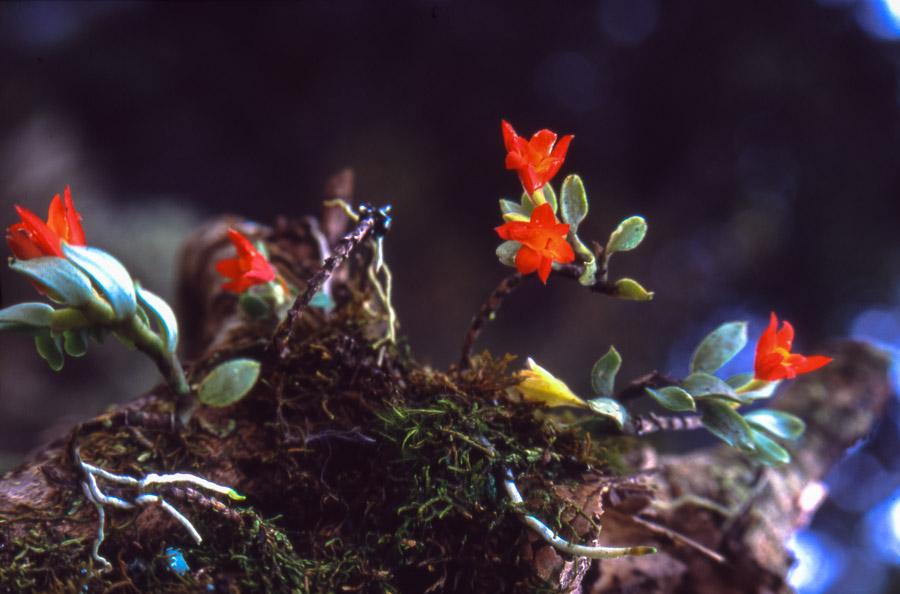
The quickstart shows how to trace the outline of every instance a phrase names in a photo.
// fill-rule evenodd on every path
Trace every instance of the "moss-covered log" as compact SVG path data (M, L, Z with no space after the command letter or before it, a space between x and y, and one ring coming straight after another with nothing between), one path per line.
M507 358L481 354L466 369L441 372L419 365L405 348L372 346L384 333L385 318L365 270L371 251L358 250L334 280L335 310L306 309L286 357L271 346L272 322L243 319L233 296L221 292L211 265L224 251L227 219L205 225L189 240L182 263L181 311L192 382L221 361L240 355L262 362L262 377L248 397L228 408L199 407L186 427L175 420L175 398L165 386L85 424L0 480L0 592L513 592L526 591L756 593L788 591L783 581L790 560L783 547L788 534L807 521L813 505L799 503L845 449L869 431L889 397L886 359L865 345L841 345L835 365L786 389L775 405L809 420L809 430L789 467L761 470L725 447L677 456L658 456L645 441L620 434L611 423L565 428L507 394L515 379ZM102 553L113 566L103 573L90 556L99 523L95 507L85 499L73 457L76 446L84 460L116 473L189 472L235 488L248 498L242 503L223 502L188 486L161 487L159 492L189 517L205 540L197 546L179 524L157 507L109 511ZM245 232L266 241L278 270L301 288L320 266L322 240L335 244L344 223L337 209L329 209L322 220L281 220L272 228L243 222ZM563 556L523 525L501 486L506 469L513 469L530 510L567 539L613 546L657 544L659 554L593 562ZM172 550L183 555L190 569L172 568ZM347 196L346 178L330 194Z

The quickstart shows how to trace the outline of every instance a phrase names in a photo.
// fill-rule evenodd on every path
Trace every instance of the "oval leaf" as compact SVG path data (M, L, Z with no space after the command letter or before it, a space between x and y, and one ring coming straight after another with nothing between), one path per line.
M753 458L761 462L770 466L778 466L790 462L791 457L788 451L762 432L753 430L752 435L756 449L753 454Z
M616 376L620 368L622 360L620 355L612 345L606 354L597 361L592 368L591 373L591 383L594 393L599 396L608 396L612 394L614 390L614 384Z
M37 352L48 364L53 371L58 371L62 369L64 362L64 357L61 344L61 339L51 335L50 331L41 331L35 335L34 339Z
M502 215L504 220L509 221L513 220L520 221L528 221L530 218L530 209L526 210L524 206L510 200L504 199L500 199L499 202Z
M620 223L616 230L611 234L606 247L606 254L610 255L616 252L629 251L635 249L641 243L645 236L647 231L647 224L644 218L636 215L626 219Z
M199 399L203 404L214 407L223 407L228 406L240 400L252 389L258 378L260 370L260 363L250 359L234 359L223 363L214 368L202 381L198 393Z
M777 437L788 440L795 440L802 436L805 430L805 424L803 420L796 416L782 411L767 409L760 409L743 416L748 423L756 428L764 430Z
M725 380L728 385L735 389L741 388L753 380L754 374L749 372L747 373L742 373L734 375Z
M63 335L63 340L65 353L73 357L80 357L85 355L87 351L87 334L82 330L68 330Z
M167 352L174 353L178 343L178 324L174 313L167 303L160 297L151 292L144 289L137 283L135 283L136 295L142 307L157 328Z
M62 249L67 258L90 277L112 306L116 320L125 320L134 315L137 307L137 303L133 280L123 265L113 257L100 249L86 246L73 246L62 241Z
M38 302L29 302L27 303L17 304L0 310L0 330L2 330L25 327L49 327L52 322L52 316L54 312L54 308L47 304Z
M629 278L624 278L616 281L615 286L615 296L622 299L641 301L647 301L652 300L654 293L647 290L636 281Z
M522 244L516 241L509 240L502 243L496 248L496 254L501 263L507 266L515 267L515 257Z
M711 395L724 395L734 398L738 398L733 388L719 378L703 372L693 373L683 380L682 387L691 394L695 398Z
M558 202L556 193L551 184L547 183L542 189L543 195L545 200L551 207L555 215L558 210Z
M574 234L580 224L585 218L588 213L589 206L584 186L579 176L575 175L569 175L564 179L561 190L560 205L560 217L563 222L570 225L570 234Z
M618 402L610 398L597 398L587 401L589 408L596 414L607 417L614 421L619 429L622 430L628 418L627 410Z
M21 273L52 291L64 303L71 306L81 306L98 297L92 287L90 279L74 265L66 259L57 257L40 257L26 260L12 259L9 265L11 269Z
M702 340L693 354L690 366L691 372L699 372L714 373L729 361L745 347L747 339L747 322L730 322L721 325Z
M696 403L692 396L686 391L676 386L669 386L659 389L645 388L646 391L663 407L676 412L696 411Z
M740 414L727 404L716 400L697 401L697 406L701 412L703 425L712 433L730 445L748 452L754 451L756 447L753 438L753 430Z

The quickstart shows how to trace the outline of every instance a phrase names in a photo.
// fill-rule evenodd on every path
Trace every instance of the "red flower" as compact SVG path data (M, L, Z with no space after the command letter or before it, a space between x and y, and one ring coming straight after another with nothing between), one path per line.
M49 208L47 223L27 208L16 205L16 209L21 221L7 228L6 240L15 257L24 260L45 256L63 257L60 241L64 240L69 244L81 246L85 245L85 237L81 222L81 216L74 207L69 186L65 187L64 202L57 193L54 197Z
M238 253L237 257L218 261L215 266L216 270L230 281L222 284L222 288L228 291L236 293L242 293L250 287L255 285L269 283L277 277L275 271L268 261L252 244L247 238L235 229L228 229L229 238Z
M508 122L501 120L501 128L505 146L508 153L505 160L506 169L517 171L524 189L531 195L552 179L562 166L570 143L574 135L565 135L554 148L558 134L546 129L541 130L534 134L530 140L526 140L518 135Z
M772 311L769 326L762 334L757 344L754 369L756 379L766 381L775 381L783 379L794 379L797 375L813 371L822 367L833 360L827 356L806 356L790 353L795 331L789 322L784 321L781 329L776 331L778 323L777 315Z
M542 282L546 284L553 262L566 263L572 262L575 257L574 251L565 238L569 230L569 225L558 223L551 207L547 202L533 209L529 222L510 221L494 229L504 240L513 240L522 244L515 257L515 263L518 271L522 274L529 274L536 271Z

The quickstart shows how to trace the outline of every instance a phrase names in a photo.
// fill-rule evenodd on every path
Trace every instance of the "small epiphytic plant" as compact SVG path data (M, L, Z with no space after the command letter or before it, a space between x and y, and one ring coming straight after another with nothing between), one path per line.
M36 289L58 307L42 302L21 303L0 310L0 330L17 331L32 335L38 353L56 372L63 367L65 355L80 357L86 353L90 340L101 341L110 334L126 345L147 354L158 367L170 388L179 398L179 406L188 414L171 415L186 424L196 404L195 394L177 357L178 325L174 312L163 299L142 287L119 261L105 251L87 244L80 214L75 208L70 189L66 187L63 199L56 195L51 202L46 222L25 207L16 206L20 221L8 227L6 238L14 257L9 260L10 268L28 277ZM93 558L104 570L112 567L98 551L104 539L105 506L127 509L150 505L159 506L182 524L199 543L200 536L189 520L158 494L150 492L154 485L178 483L192 485L238 499L243 498L232 489L187 473L149 474L141 479L112 473L85 462L73 440L72 457L83 477L82 486L86 498L97 507L99 518L98 534L93 549ZM255 385L259 372L259 362L240 358L223 362L202 379L196 388L200 401L210 406L227 406L244 396ZM225 269L241 271L237 282L261 281L265 275L275 275L266 261L251 257L246 271L241 262ZM97 479L137 490L132 501L102 491Z
M777 317L772 312L770 324L757 343L754 371L722 379L714 375L747 345L747 323L734 321L722 325L704 338L693 353L689 375L680 381L656 381L641 387L658 405L674 413L700 413L679 416L633 415L615 395L615 380L623 359L613 346L593 366L590 375L594 398L585 400L574 393L564 382L529 358L510 394L516 399L550 409L551 419L560 424L586 424L585 419L602 418L613 423L619 432L640 436L654 431L703 428L761 464L778 465L790 462L790 453L775 440L796 440L806 428L802 420L786 412L762 408L741 415L739 408L771 396L778 382L818 369L832 360L828 357L791 354L794 330L788 322L777 330ZM472 347L485 322L493 317L506 297L532 272L546 285L553 270L595 292L628 300L649 301L654 295L633 279L608 280L611 255L637 248L646 235L647 223L640 215L622 220L603 245L595 241L591 250L577 233L588 212L588 198L582 181L576 174L565 177L558 196L550 182L562 167L573 136L568 134L557 142L557 133L543 129L527 140L519 136L507 121L501 122L501 131L507 153L505 167L517 172L524 191L519 201L500 199L500 211L505 222L494 230L504 242L496 249L500 263L517 269L517 273L503 280L474 319L464 342L461 368L470 366ZM521 509L523 520L554 547L577 555L601 557L654 553L650 546L614 549L576 545L565 541L534 516ZM509 496L515 505L523 504L511 470L507 468L505 480ZM581 412L562 414L567 409Z

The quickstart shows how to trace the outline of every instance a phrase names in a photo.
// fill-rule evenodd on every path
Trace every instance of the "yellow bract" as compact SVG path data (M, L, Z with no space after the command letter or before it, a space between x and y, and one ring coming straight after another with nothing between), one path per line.
M539 403L549 407L567 406L581 408L589 408L588 404L572 392L568 386L545 369L540 366L532 359L528 358L527 363L529 368L520 372L521 380L517 387L525 401Z

